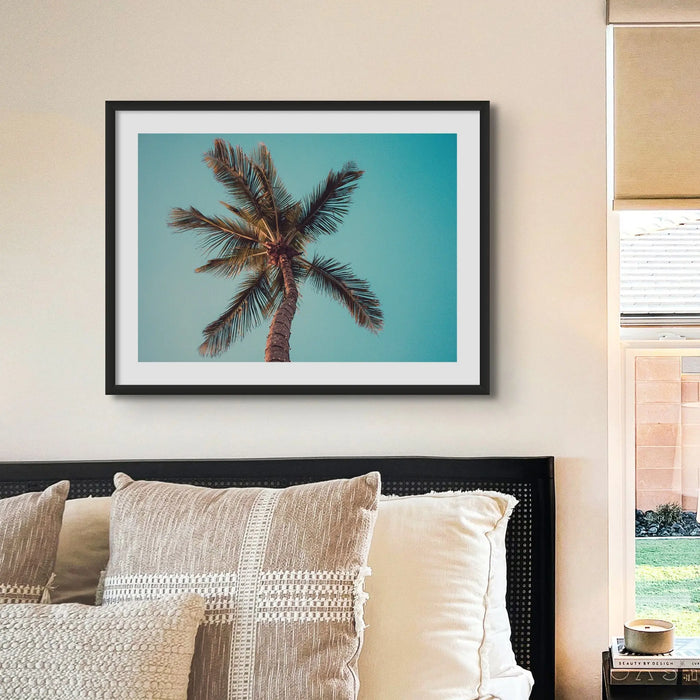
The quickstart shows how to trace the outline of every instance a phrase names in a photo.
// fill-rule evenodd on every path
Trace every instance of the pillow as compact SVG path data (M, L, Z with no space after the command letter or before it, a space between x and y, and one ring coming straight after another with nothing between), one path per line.
M295 700L302 698L356 699L357 690L357 660L362 643L363 583L372 529L376 515L380 478L376 472L357 478L294 486L284 489L250 488L213 489L187 485L132 480L124 474L116 474L110 527L110 559L104 580L103 601L105 605L126 600L147 599L178 591L194 591L206 599L205 621L197 640L189 696L198 700L220 700L224 698L269 698Z
M510 641L510 627L505 606L506 576L505 535L508 518L517 501L511 496L493 492L456 492L381 498L368 563L374 573L366 586L369 599L366 609L367 633L358 671L362 680L360 698L389 700L452 699L491 697L490 677L509 673L529 673L517 667Z
M31 493L0 499L0 603L37 603L48 596L48 586L52 575L65 500L69 489L69 481L61 481L41 492Z
M76 604L54 605L1 605L0 613L0 697L10 700L23 700L27 698L51 698L55 700L74 700L78 698L98 698L104 700L185 700L195 637L204 612L204 601L199 595L186 594L157 601L141 601L101 608Z
M77 602L87 604L95 604L95 592L101 571L106 568L109 555L109 523L111 499L107 497L88 498L70 499L66 501L56 558L54 586L51 593L51 601L55 603Z

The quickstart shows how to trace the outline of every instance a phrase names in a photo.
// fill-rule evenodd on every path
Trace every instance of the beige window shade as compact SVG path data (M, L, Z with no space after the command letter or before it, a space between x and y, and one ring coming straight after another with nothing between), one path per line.
M626 26L614 28L614 209L700 209L700 26Z
M607 0L608 24L671 24L700 23L700 0Z

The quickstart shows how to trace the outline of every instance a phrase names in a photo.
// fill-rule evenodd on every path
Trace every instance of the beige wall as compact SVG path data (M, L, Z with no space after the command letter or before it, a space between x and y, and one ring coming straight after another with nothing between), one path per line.
M0 457L5 460L395 454L557 456L558 524L557 622L559 699L597 697L599 653L607 644L606 469L604 2L565 0L557 3L363 0L348 3L257 0L253 2L35 2L14 0L3 5L0 141L3 220L0 252L1 346ZM103 103L105 99L490 99L493 104L493 393L491 397L367 398L105 397L103 391L104 273Z

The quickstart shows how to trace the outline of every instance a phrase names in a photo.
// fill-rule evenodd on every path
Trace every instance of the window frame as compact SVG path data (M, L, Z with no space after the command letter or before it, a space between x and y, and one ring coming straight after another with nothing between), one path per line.
M606 31L606 104L607 164L607 245L606 249L607 279L608 456L608 638L619 636L625 621L635 617L635 524L634 520L636 476L635 471L635 358L641 355L654 356L691 354L700 356L700 327L675 325L622 326L620 312L620 208L614 209L614 75L614 25L608 24ZM653 209L649 206L650 213L678 209L668 201Z
M618 396L618 433L621 439L617 443L617 460L612 455L616 440L610 439L609 500L609 580L610 602L610 636L618 633L625 621L636 617L635 582L635 519L636 497L636 454L635 365L637 357L700 356L700 344L691 340L652 340L630 341L620 340L619 348L621 389ZM623 468L615 470L615 464L620 464ZM611 430L611 438L616 432Z

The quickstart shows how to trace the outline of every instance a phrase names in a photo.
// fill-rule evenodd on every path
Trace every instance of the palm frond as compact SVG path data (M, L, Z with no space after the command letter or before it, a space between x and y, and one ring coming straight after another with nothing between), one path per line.
M227 202L220 200L219 203L221 204L238 217L242 218L250 223L250 219L247 215L246 212L239 208L234 206Z
M215 216L207 216L194 207L190 207L189 209L173 208L168 223L168 225L181 231L197 230L209 231L213 229L245 237L255 237L245 232L247 229L231 220Z
M277 233L281 232L283 225L283 213L294 204L293 198L289 193L280 178L273 162L269 151L264 143L260 143L254 150L252 154L252 161L265 192L263 206L274 218L274 227Z
M302 209L302 203L298 201L294 201L282 211L282 219L285 230L296 227L301 217Z
M224 313L204 329L203 333L205 340L199 347L200 354L211 357L217 356L229 348L232 342L243 337L246 333L258 325L265 316L264 311L270 300L270 287L266 269L258 273L247 277L243 282L242 286Z
M296 202L282 213L282 229L285 233L283 235L283 241L288 245L296 250L300 254L304 254L307 245L313 241L312 236L299 230L298 223L301 218L302 210L303 206L302 202Z
M316 289L327 294L344 305L349 310L357 324L377 334L383 327L383 314L381 310L379 300L371 290L368 281L355 277L349 265L342 264L332 259L322 258L316 255L311 262L302 258L297 258L300 265L306 269L307 277L312 283Z
M326 178L303 203L300 217L296 227L301 234L313 240L320 235L328 235L335 232L348 210L352 193L364 171L359 170L354 162L347 162L339 172L330 171Z
M209 256L218 250L219 256L223 257L242 247L256 246L260 243L261 234L257 229L244 221L237 221L216 216L206 216L194 207L188 209L174 208L171 213L168 225L178 231L193 231L200 235L199 244Z
M228 209L232 213L236 215L237 219L242 221L253 229L263 234L265 238L269 238L268 234L270 229L269 228L266 221L259 218L256 213L249 210L245 210L235 206L227 202L221 200L218 202Z
M224 277L232 277L236 275L246 268L260 271L266 266L267 252L265 251L260 252L253 248L242 248L232 252L230 256L211 259L206 264L195 269L196 273L210 272L217 276Z
M251 216L257 221L264 220L270 211L265 202L266 191L259 169L250 157L246 155L241 146L233 146L221 139L215 139L213 148L204 154L203 160L213 172L216 180L222 184L233 198L239 209Z

